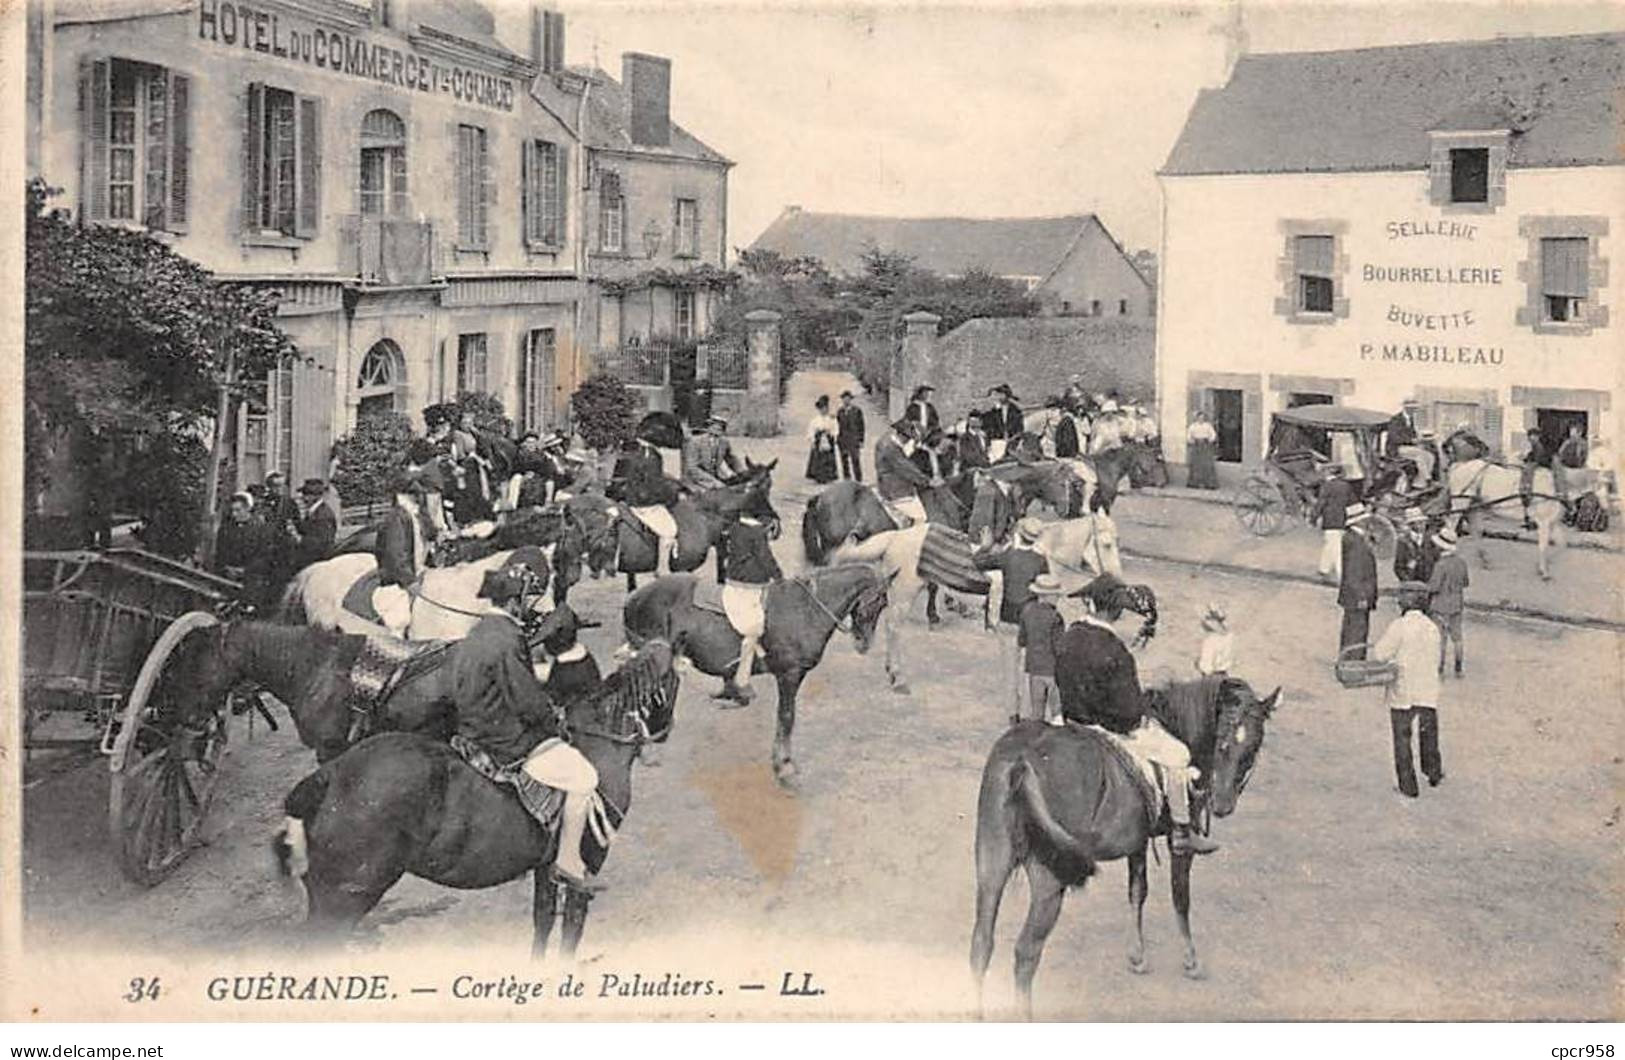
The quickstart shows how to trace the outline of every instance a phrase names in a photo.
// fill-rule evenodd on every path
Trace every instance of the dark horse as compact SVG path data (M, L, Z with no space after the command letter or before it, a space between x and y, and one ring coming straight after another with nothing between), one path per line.
M676 554L671 561L672 572L696 571L716 547L719 577L722 570L725 531L740 513L756 517L776 528L780 519L769 500L772 472L778 460L758 465L746 459L746 469L735 483L696 494L685 494L669 508L679 531ZM657 538L651 533L635 527L622 518L618 504L606 498L602 503L602 523L590 514L595 498L590 495L570 501L570 509L584 523L597 523L597 532L589 531L589 560L597 570L616 570L627 575L628 592L637 589L637 574L657 571Z
M970 960L979 991L993 950L993 932L1003 891L1017 864L1027 869L1031 898L1026 920L1015 947L1015 985L1028 1019L1032 1014L1031 984L1046 940L1058 918L1066 888L1085 884L1099 862L1127 857L1130 902L1135 932L1128 963L1136 974L1147 971L1142 925L1147 886L1146 848L1153 837L1168 832L1167 813L1153 820L1134 778L1101 733L1073 723L1060 727L1025 721L1011 728L995 743L983 772L978 807L975 854L977 894ZM1192 787L1193 819L1205 802L1218 817L1230 814L1247 783L1264 737L1265 723L1281 700L1279 687L1261 701L1246 682L1230 678L1207 678L1149 692L1147 699L1162 726L1186 744L1208 790ZM1185 947L1184 970L1192 978L1203 977L1189 926L1191 854L1171 856L1172 896Z
M1128 478L1132 486L1147 485L1167 485L1166 469L1155 450L1135 441L1095 454L1085 455L1077 458L1094 474L1093 489L1088 502L1091 511L1098 510L1109 514L1117 498L1123 479Z
M444 743L413 734L386 733L369 738L299 782L283 802L290 820L274 841L283 871L303 878L307 895L307 929L317 938L343 937L407 873L456 889L484 889L533 873L533 956L541 957L550 935L561 888L550 872L557 850L557 834L540 826L511 791L481 776ZM669 644L651 641L625 667L608 677L600 694L565 705L553 704L568 740L595 766L610 826L616 827L630 809L632 763L646 743L662 741L669 734L678 681ZM566 901L561 949L566 956L574 954L586 921L588 896L571 889ZM608 850L589 831L583 855L596 871Z
M765 601L766 625L761 645L765 657L757 658L752 671L773 673L777 683L777 726L771 758L777 781L789 787L796 773L791 748L798 690L806 674L819 663L834 632L850 631L860 654L868 652L878 620L887 603L887 581L866 565L845 565L772 584ZM635 646L655 638L683 644L683 652L702 673L731 679L740 654L740 638L724 615L695 606L695 577L673 576L658 580L634 592L624 605L623 622L628 642Z

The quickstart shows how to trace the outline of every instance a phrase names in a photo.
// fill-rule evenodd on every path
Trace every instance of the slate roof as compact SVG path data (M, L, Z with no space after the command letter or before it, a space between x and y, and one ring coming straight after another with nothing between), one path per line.
M1625 158L1620 112L1625 81L1625 33L1581 36L1511 38L1302 53L1253 54L1241 57L1225 87L1201 92L1161 172L1170 175L1424 169L1430 158L1429 130L1513 129L1509 167L1542 167L1621 163Z
M961 275L978 266L997 276L1046 278L1059 265L1085 228L1097 219L1091 214L1044 218L984 219L958 218L900 218L810 212L789 207L756 240L751 249L769 249L788 257L807 256L819 258L833 273L861 273L863 252L875 248L907 254L920 266L944 275Z
M587 97L586 117L581 134L585 143L590 147L674 156L732 166L731 161L674 122L671 123L670 147L635 145L630 136L628 96L620 82L601 69L571 66L570 72L591 82Z

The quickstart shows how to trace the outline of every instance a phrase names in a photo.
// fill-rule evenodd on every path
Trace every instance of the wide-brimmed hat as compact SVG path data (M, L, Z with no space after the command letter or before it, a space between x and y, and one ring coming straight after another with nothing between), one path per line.
M1211 600L1205 607L1201 620L1204 627L1211 629L1217 626L1221 626L1227 622L1227 613L1222 604Z
M918 425L911 420L901 419L891 424L891 429L901 435L918 440L919 434Z
M1458 539L1454 530L1447 526L1434 535L1434 540L1442 549L1452 550L1456 547Z
M498 604L522 595L534 576L527 567L521 564L515 564L500 569L486 572L483 578L477 595Z
M1001 394L1012 401L1018 400L1007 383L1001 383L991 387L988 391L989 395Z
M243 501L251 511L255 505L255 499L252 493L245 490L233 493L230 498L231 502Z
M549 430L540 436L539 443L543 449L561 448L567 445L567 438L559 430Z
M1348 506L1345 510L1345 522L1352 523L1368 519L1371 513L1363 503L1357 502Z
M839 396L842 398L851 398L855 396L853 392L849 390L843 390Z
M1045 572L1036 576L1030 584L1029 589L1031 593L1038 595L1059 595L1066 591L1066 587L1062 583L1055 575Z
M1120 411L1118 403L1114 400L1110 398L1106 398L1101 404L1100 408L1102 412L1116 412Z
M1018 535L1029 541L1036 541L1045 529L1045 524L1040 520L1032 516L1023 517L1017 524L1016 529Z
M319 496L325 494L327 486L324 480L317 478L308 478L301 485L298 492L304 496Z

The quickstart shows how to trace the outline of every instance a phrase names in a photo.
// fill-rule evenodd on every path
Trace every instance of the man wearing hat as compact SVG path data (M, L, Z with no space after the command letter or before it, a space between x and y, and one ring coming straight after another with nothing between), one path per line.
M1385 699L1390 712L1395 772L1399 790L1404 795L1415 799L1419 793L1411 749L1411 728L1414 720L1418 735L1421 769L1430 786L1436 786L1444 779L1438 741L1437 709L1440 697L1440 681L1433 663L1443 649L1438 625L1425 614L1429 596L1428 584L1407 580L1397 587L1401 617L1389 625L1371 651L1376 660L1396 663L1397 676L1386 688Z
M1457 552L1457 534L1447 525L1434 536L1440 555L1432 570L1427 584L1430 594L1428 611L1454 649L1454 672L1457 678L1463 677L1463 634L1462 623L1465 591L1470 582L1467 563ZM1437 671L1442 675L1445 662L1445 645L1441 639L1438 652Z
M765 597L770 586L784 576L771 550L768 528L758 519L740 512L728 529L724 556L725 578L721 593L721 603L726 617L741 637L740 655L732 678L727 680L718 698L731 700L741 705L751 702L750 676L766 626Z
M1420 508L1412 507L1405 509L1403 523L1397 538L1393 569L1398 580L1428 582L1438 554L1427 538L1426 531L1427 518Z
M678 539L678 528L669 508L678 498L678 484L665 476L663 459L659 450L645 438L635 437L627 440L617 461L607 493L611 499L623 501L633 512L657 537L656 576L670 574L670 560Z
M1030 597L1021 610L1017 640L1018 647L1022 649L1028 694L1027 712L1011 718L1016 723L1024 718L1062 724L1059 689L1055 680L1056 657L1066 625L1054 603L1064 590L1060 580L1046 571L1036 576L1029 586Z
M501 768L519 765L530 778L565 793L554 876L573 888L590 893L602 887L590 879L580 849L598 780L596 769L579 751L561 739L549 697L535 673L521 619L527 608L526 598L542 591L538 576L522 564L487 572L478 594L495 605L455 647L451 660L458 733L488 753Z
M853 394L850 390L840 393L840 406L836 413L837 428L836 443L842 477L862 482L861 453L865 437L865 422L862 409L855 404Z
M213 569L218 573L242 582L242 600L258 608L270 604L273 593L275 551L271 544L268 529L254 511L256 506L253 494L240 490L229 498L227 512L217 532L213 555Z
M685 486L696 493L723 487L744 471L726 436L727 421L722 416L712 415L707 418L706 431L687 438L682 451L682 480Z
M1190 750L1148 715L1145 695L1140 685L1134 656L1111 624L1121 615L1122 608L1115 598L1122 583L1115 578L1102 575L1080 591L1086 613L1062 635L1056 674L1065 719L1086 725L1097 725L1121 737L1134 754L1164 767L1162 771L1172 829L1169 838L1174 854L1207 854L1220 849L1216 842L1192 829L1189 798Z
M293 557L293 569L297 571L328 558L336 541L337 523L331 508L325 501L327 487L323 479L309 478L299 487L300 509L295 525L295 541Z
M992 411L984 416L983 425L989 440L988 456L995 463L1002 459L1008 446L1020 438L1025 429L1024 415L1009 385L1001 383L987 391L990 396L995 396L997 403Z
M1368 641L1370 613L1376 606L1378 589L1375 555L1365 528L1370 514L1363 504L1355 503L1345 509L1344 521L1347 526L1342 535L1338 602L1343 611L1339 645L1340 651L1358 646L1358 650L1349 652L1347 659L1366 659L1365 645Z
M935 388L927 384L922 384L915 389L904 413L904 418L915 424L918 429L921 438L928 438L940 425L938 410L930 400Z
M603 680L599 667L589 650L577 638L582 623L569 605L560 605L548 614L534 630L532 637L539 640L547 658L534 668L546 691L554 700L567 703L594 695L600 690Z
M376 537L375 552L381 582L373 594L373 605L385 626L397 636L405 638L411 617L410 588L417 583L426 565L429 544L434 535L426 510L425 486L421 473L408 468L398 473L393 486L394 504L384 518Z
M1021 713L1021 657L1017 642L1023 609L1032 597L1031 586L1036 578L1048 570L1048 559L1035 548L1044 524L1033 517L1025 517L1018 522L1014 542L1004 549L979 551L972 554L972 562L978 569L998 573L1002 591L997 586L990 594L990 605L994 594L998 596L998 624L996 628L1001 648L1002 674L1010 691L1011 715L1018 718Z
M1314 514L1322 529L1323 542L1317 570L1323 578L1336 581L1341 579L1342 540L1346 526L1346 512L1356 499L1352 484L1345 478L1343 467L1334 464L1328 471L1330 476L1321 486L1315 505Z
M918 436L915 426L911 421L904 419L895 422L889 432L876 443L874 453L876 488L881 500L895 518L905 525L927 521L927 516L917 490L939 484L928 474L920 470L911 460L911 453L917 444Z

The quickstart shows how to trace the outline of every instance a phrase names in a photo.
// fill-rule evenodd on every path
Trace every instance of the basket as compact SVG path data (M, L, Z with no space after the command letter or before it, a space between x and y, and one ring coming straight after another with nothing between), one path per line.
M1395 663L1360 659L1345 658L1349 653L1360 650L1369 650L1370 645L1351 645L1341 650L1335 666L1336 677L1343 686L1349 688L1387 686L1397 678L1398 668Z

